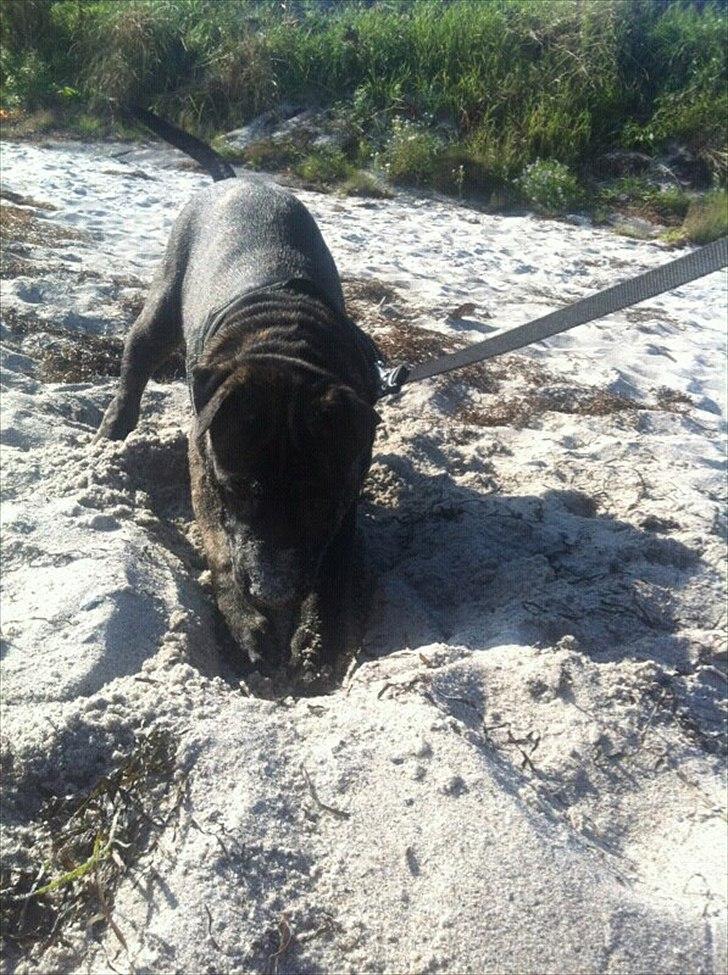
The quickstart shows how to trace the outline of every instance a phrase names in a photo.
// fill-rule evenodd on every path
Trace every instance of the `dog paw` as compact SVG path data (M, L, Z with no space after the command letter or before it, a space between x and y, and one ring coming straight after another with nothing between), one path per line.
M134 428L134 425L120 422L111 422L107 423L104 419L93 439L93 443L105 440L120 441L125 439Z
M100 426L92 442L107 440L121 441L125 439L131 431L135 428L138 417L117 407L113 400L103 418Z
M236 629L234 635L252 664L264 671L277 662L276 640L270 623L263 616L257 615L247 619L244 628Z

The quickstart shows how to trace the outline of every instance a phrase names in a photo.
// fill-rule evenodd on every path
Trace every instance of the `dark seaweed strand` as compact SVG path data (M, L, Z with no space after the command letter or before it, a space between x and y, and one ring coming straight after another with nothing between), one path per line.
M248 355L265 353L298 358L334 375L351 386L351 376L356 377L356 391L373 404L378 395L377 350L373 342L347 317L336 312L322 300L311 295L281 289L235 311L221 325L205 350L204 359L209 362L232 339L238 340L248 334L251 342L236 346L236 358L243 362ZM264 337L257 339L263 331Z

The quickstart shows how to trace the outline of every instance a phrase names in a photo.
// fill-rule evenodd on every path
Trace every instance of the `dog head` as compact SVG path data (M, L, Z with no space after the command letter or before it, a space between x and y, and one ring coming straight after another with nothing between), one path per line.
M357 496L369 466L378 415L352 388L295 366L260 362L242 365L232 371L198 366L193 377L198 414L195 434L212 484L218 493L235 579L252 603L264 613L297 606L310 589L326 549Z

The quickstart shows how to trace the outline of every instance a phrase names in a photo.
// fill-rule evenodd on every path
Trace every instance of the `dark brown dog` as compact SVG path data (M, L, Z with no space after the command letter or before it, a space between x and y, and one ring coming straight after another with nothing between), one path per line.
M330 661L345 641L347 605L358 494L370 464L377 417L373 408L379 389L376 346L346 316L339 277L332 258L310 213L291 193L257 178L219 182L196 196L176 222L166 254L141 313L126 341L119 390L106 412L98 436L121 440L136 424L143 391L151 373L184 341L186 345L188 379L196 420L189 438L193 506L200 527L219 605L234 637L252 660L264 666L282 662L311 673Z

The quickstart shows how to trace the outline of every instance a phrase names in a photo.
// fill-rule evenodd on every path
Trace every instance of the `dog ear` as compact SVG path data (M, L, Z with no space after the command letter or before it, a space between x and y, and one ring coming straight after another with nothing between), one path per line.
M207 432L226 398L239 386L239 377L228 370L218 370L205 367L195 367L192 374L192 386L195 411L197 415L195 427L195 439L200 439Z
M230 375L230 370L221 369L207 366L198 365L193 367L191 378L192 395L195 413L199 415L210 401L215 393Z
M265 397L265 391L253 383L241 381L240 374L234 374L215 393L198 418L196 434L199 438L209 429L211 445L216 459L222 468L232 471L239 471L243 463L260 452L265 436L264 414L261 399Z

